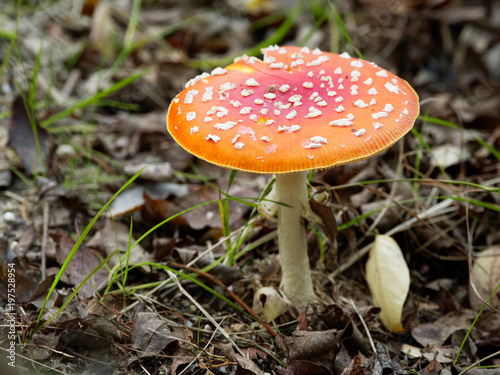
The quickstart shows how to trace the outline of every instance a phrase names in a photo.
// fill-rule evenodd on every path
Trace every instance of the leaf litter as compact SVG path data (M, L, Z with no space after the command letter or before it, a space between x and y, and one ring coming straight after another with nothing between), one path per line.
M499 25L500 7L493 3L432 1L418 3L363 0L355 3L334 3L357 48L369 59L407 79L420 94L423 114L412 135L374 159L315 173L311 184L315 191L327 191L331 197L312 197L313 209L328 224L322 227L309 226L308 246L318 300L302 312L289 308L278 292L280 276L274 223L257 217L252 207L269 178L239 172L236 178L187 154L167 135L164 122L168 103L201 68L222 65L266 40L354 54L353 47L341 37L330 1L294 2L200 2L196 8L185 2L110 2L86 0L81 10L59 1L21 7L17 32L15 21L18 10L15 2L8 2L0 18L0 54L6 57L0 68L0 262L2 313L7 314L8 265L14 263L16 271L17 370L21 373L137 374L141 373L190 374L358 374L381 373L458 374L471 365L499 366L500 336L497 253L500 242L500 137L498 103ZM394 307L404 332L396 334L387 329L370 291L365 257L380 232L395 238L410 272L410 293L396 292L405 305ZM85 227L127 179L145 167L141 176L116 199L85 236L56 286L55 278ZM104 259L119 249L109 262L98 270L66 306L73 291ZM397 276L400 268L380 259L379 263ZM1 326L0 343L6 349L8 328ZM41 322L54 318L40 329L34 327L43 306ZM468 373L499 373L494 369L470 369ZM249 204L230 200L225 208L224 192ZM17 52L9 52L10 40L15 40ZM400 287L389 281L382 289ZM125 86L119 82L138 75ZM490 306L480 311L488 297Z

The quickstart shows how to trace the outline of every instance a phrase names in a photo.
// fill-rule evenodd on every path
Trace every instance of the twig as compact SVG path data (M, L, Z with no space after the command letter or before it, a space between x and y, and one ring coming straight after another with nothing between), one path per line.
M374 343L367 325L362 316L359 312L353 300L349 298L349 302L352 306L354 310L358 316L365 330L369 340L373 353L376 353L377 351Z
M475 366L480 363L484 361L494 357L498 355L500 355L500 351L493 353L475 362L468 367L466 368L457 375L463 375L470 370Z
M225 291L244 309L253 317L263 326L264 326L269 333L278 340L282 341L283 339L269 324L265 322L245 303L228 288L216 277L200 270L195 268L189 267L184 265L169 261L167 263L174 267L186 269L199 275L224 288Z
M405 230L409 228L416 222L435 215L444 213L444 209L449 206L454 202L452 199L446 199L432 207L399 225L386 232L385 235L391 236L395 234ZM348 269L360 259L367 254L373 245L373 243L370 243L354 254L346 261L342 264L334 271L329 275L329 279L332 279L343 272Z
M184 294L203 314L210 320L217 330L219 330L224 337L229 341L238 352L240 354L245 357L244 353L241 350L234 341L229 335L202 306L187 292L182 286L176 275L167 269L166 273L167 272L170 277L177 285L182 294Z
M46 252L48 236L49 218L49 213L50 207L49 202L46 198L44 201L43 224L43 233L41 251L41 272L42 280L45 280L46 276Z

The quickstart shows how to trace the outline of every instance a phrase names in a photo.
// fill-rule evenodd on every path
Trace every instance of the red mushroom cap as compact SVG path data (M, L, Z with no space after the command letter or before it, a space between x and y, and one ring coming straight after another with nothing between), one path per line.
M283 173L335 166L367 158L391 146L411 129L419 112L418 96L407 82L372 63L344 54L339 55L306 48L272 46L264 50L264 61L244 55L226 68L217 68L210 74L205 73L188 82L185 89L177 95L170 106L167 117L168 131L181 146L198 157L212 163L229 168L260 173Z

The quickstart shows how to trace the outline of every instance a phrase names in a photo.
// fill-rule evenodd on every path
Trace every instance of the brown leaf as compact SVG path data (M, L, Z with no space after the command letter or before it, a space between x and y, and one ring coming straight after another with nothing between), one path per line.
M335 243L337 235L337 223L331 207L320 203L315 200L313 196L309 199L309 203L314 213L319 216L322 220L321 227L324 233L332 244Z
M343 370L342 375L363 375L365 374L365 370L363 366L362 365L361 357L359 355L355 355L350 364Z
M143 192L144 204L142 210L142 216L147 220L155 222L159 222L164 220L182 211L182 209L172 202L162 199L156 199L152 197L145 191ZM184 226L188 224L185 218L181 216L178 216L171 220L171 222Z
M423 346L429 345L438 347L444 344L444 343L453 332L463 329L467 330L470 326L470 317L460 311L455 313L450 313L431 323L426 323L418 325L411 330L411 334L416 341Z
M169 328L165 320L160 317L159 314L150 312L141 312L136 315L131 334L131 344L133 348L140 352L139 356L142 357L154 355L159 353L170 343L177 341L177 339L172 336L172 332Z
M49 136L45 129L41 128L36 121L32 124L28 112L22 97L18 96L14 101L12 105L12 114L9 125L8 132L9 141L7 145L13 148L21 159L24 167L29 174L39 173L47 170L48 164L48 159L51 146ZM33 131L36 130L36 135Z
M328 330L326 331L297 331L293 332L292 337L285 337L285 345L287 348L287 359L289 362L297 360L305 360L313 362L318 365L323 366L330 371L332 370L335 356L338 346L338 342L336 336L338 330Z
M0 239L0 300L6 302L8 294L7 293L8 289L12 289L11 284L12 275L14 275L15 283L15 301L16 303L29 301L38 285L37 279L25 271L19 259L9 246L7 241Z
M62 281L74 286L77 286L100 264L101 260L96 250L81 244L70 262L61 278ZM56 252L56 259L61 266L64 263L75 243L65 231L60 228L50 234L57 245ZM90 298L94 293L94 287L99 285L107 279L108 271L103 267L97 271L87 283L80 289L79 294L83 299Z

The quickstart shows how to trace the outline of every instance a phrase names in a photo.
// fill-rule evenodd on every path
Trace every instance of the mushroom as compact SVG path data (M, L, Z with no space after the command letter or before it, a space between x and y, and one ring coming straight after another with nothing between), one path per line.
M368 158L391 146L410 130L419 112L418 96L408 83L373 63L349 56L346 52L340 55L306 48L272 46L263 50L264 60L244 55L235 59L234 63L224 68L216 68L210 74L204 73L189 81L185 89L174 98L167 115L167 130L181 146L199 158L223 167L250 172L275 174L275 182L267 201L262 201L259 211L269 217L278 212L278 242L282 274L281 289L295 307L304 307L315 297L306 246L304 218L316 223L320 220L312 211L308 203L307 170L326 168Z

